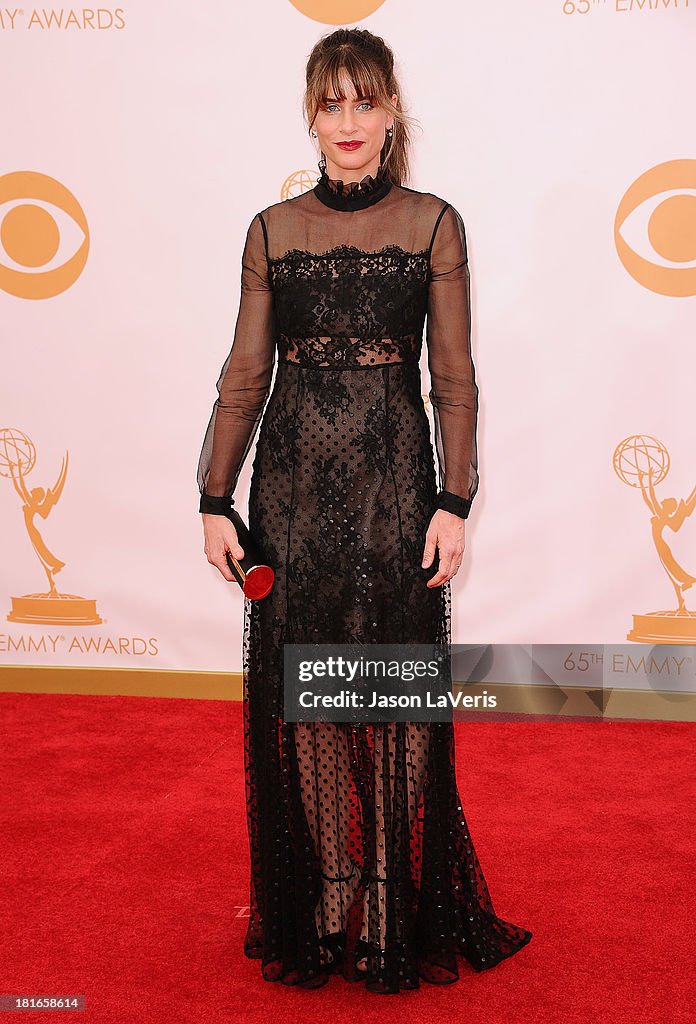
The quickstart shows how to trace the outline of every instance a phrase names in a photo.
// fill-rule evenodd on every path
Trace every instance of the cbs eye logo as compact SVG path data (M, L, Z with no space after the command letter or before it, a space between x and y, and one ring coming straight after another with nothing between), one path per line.
M673 297L696 296L696 159L667 161L650 169L633 182L620 201L615 218L614 231L616 249L623 266L638 283L657 293Z
M290 0L291 4L302 14L309 18L322 23L332 25L349 25L367 18L383 5L384 0Z
M67 290L77 279L85 266L89 250L89 229L84 212L73 194L57 180L37 172L20 171L0 176L0 289L19 298L42 299L53 297Z

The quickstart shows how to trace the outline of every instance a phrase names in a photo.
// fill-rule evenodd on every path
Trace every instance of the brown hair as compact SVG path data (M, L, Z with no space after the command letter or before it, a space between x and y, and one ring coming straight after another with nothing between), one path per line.
M344 100L339 81L341 72L345 71L359 97L367 99L384 109L394 117L393 134L386 137L380 159L387 177L397 185L405 184L410 178L409 163L410 127L415 121L400 108L401 91L394 69L394 54L384 39L364 29L352 29L340 28L321 38L313 48L307 62L305 95L303 100L304 114L311 132L317 113L328 95ZM394 108L390 96L396 93L399 106Z

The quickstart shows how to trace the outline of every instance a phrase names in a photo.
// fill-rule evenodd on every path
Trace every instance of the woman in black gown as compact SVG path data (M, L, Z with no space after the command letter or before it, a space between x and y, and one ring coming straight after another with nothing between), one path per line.
M262 600L244 602L243 652L246 798L251 859L250 916L244 947L247 956L260 959L264 979L317 988L335 971L380 993L457 980L459 954L478 972L488 969L526 945L532 932L496 917L457 792L452 723L286 723L283 719L283 643L450 643L450 584L464 551L464 524L478 486L476 431L478 394L470 348L469 273L464 225L458 211L442 198L404 186L408 165L408 119L400 110L392 53L382 39L364 30L340 29L319 41L308 60L305 104L310 127L322 150L321 176L314 189L266 208L251 220L243 253L241 299L232 348L223 368L197 471L208 559L232 580L224 553L242 554L228 511L242 466L259 427L249 498L249 526L277 573L273 590ZM439 472L439 490L419 367L425 319ZM350 139L362 143L353 152L339 146Z

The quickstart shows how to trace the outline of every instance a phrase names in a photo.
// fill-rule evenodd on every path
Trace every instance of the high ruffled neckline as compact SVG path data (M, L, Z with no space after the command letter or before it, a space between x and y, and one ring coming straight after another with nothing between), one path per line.
M358 181L346 182L342 179L330 178L324 168L314 190L320 200L332 208L349 210L362 209L372 205L391 191L392 183L387 177L384 165L381 163L375 175L368 174Z

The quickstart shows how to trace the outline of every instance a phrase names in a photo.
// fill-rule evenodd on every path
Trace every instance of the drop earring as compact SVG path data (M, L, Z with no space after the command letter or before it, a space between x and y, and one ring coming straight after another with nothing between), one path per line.
M323 153L322 152L318 165L321 173L324 174L326 171L326 161ZM311 133L312 137L316 139L318 136L316 132L312 131Z
M383 144L382 151L386 148L388 144L391 146L393 135L393 128L387 128L385 134L385 139Z

